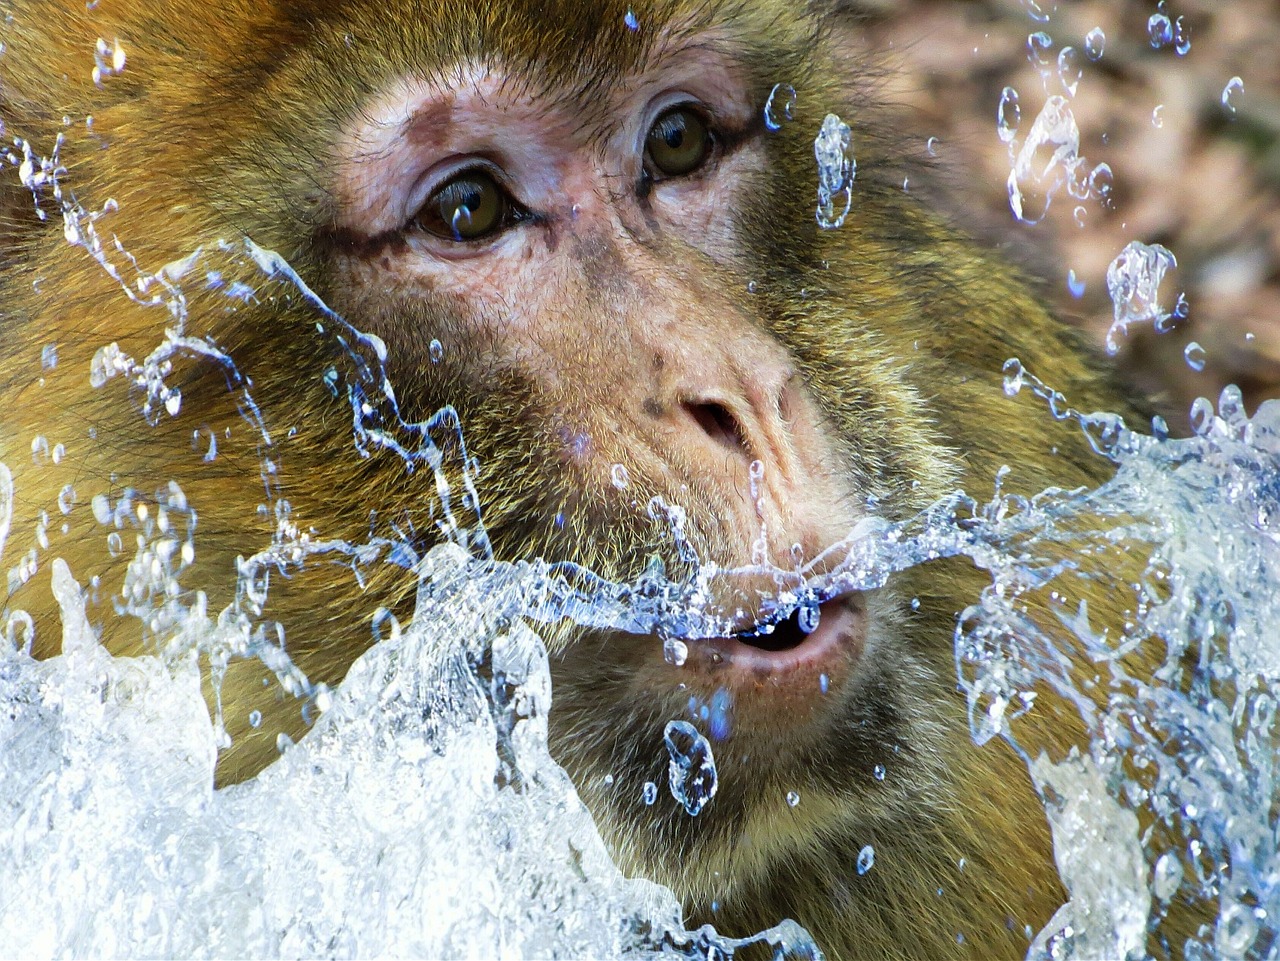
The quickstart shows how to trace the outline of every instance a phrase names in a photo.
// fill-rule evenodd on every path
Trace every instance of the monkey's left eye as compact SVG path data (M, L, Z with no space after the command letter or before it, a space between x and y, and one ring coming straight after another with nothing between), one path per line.
M429 233L442 238L459 242L480 240L500 232L519 219L520 211L506 192L489 173L483 170L468 170L459 174L434 191L415 217L413 223Z
M646 138L645 158L649 173L657 179L685 176L692 173L704 165L710 156L714 145L714 139L703 116L690 106L677 106L661 114L654 123Z

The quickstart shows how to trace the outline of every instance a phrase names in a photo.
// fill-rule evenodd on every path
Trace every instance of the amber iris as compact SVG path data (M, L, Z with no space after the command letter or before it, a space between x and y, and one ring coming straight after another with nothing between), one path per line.
M508 222L510 210L506 193L486 171L470 170L457 175L433 193L416 219L419 227L437 236L457 241L471 241L484 238L501 230Z
M651 128L647 136L646 155L652 174L659 178L665 178L685 176L695 171L705 163L711 151L712 137L705 121L696 111L686 106L673 108L660 115Z

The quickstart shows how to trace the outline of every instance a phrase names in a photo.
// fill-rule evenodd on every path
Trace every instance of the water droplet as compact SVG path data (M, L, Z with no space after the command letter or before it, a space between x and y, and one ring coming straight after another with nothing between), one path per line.
M1157 129L1162 128L1164 123L1163 117L1164 105L1159 103L1152 111L1152 125Z
M835 114L827 114L814 143L814 151L818 166L819 181L816 217L818 224L825 229L834 229L843 225L852 205L852 187L856 177L857 163L851 152L851 128Z
M282 754L289 748L293 746L294 742L287 734L280 732L276 739L276 748L278 752Z
M1067 284L1068 290L1074 298L1078 299L1082 297L1086 289L1086 282L1078 278L1073 269L1068 271Z
M697 816L714 796L718 788L718 779L713 755L708 741L687 721L669 721L664 730L664 742L669 755L669 786L673 797L682 804L689 815Z
M997 132L1000 139L1006 143L1011 143L1015 138L1021 119L1019 97L1017 92L1014 88L1007 86L1002 91L997 110Z
M1106 336L1107 351L1113 354L1119 349L1118 338L1126 332L1129 325L1136 322L1152 321L1158 324L1170 317L1160 304L1159 295L1160 286L1167 272L1178 267L1173 253L1161 245L1148 245L1135 240L1125 247L1108 268L1106 280L1108 292L1113 302L1113 322Z
M260 727L262 722L262 715L260 711L255 709L248 716L249 723L252 728L256 729Z
M1023 366L1018 358L1010 358L1004 363L1003 368L1004 377L1003 388L1007 396L1016 396L1023 387L1024 370Z
M444 352L442 343L437 339L432 339L429 345L429 356L432 363L438 363L443 359Z
M41 364L43 369L48 370L56 368L58 361L58 349L56 344L48 344L43 347L41 355Z
M875 856L875 852L872 845L866 845L861 850L858 856L857 863L857 871L859 875L864 875L874 866Z
M1085 53L1088 59L1095 62L1101 59L1105 52L1106 38L1104 31L1098 26L1089 31L1085 38L1084 47Z
M1075 95L1083 73L1083 68L1078 51L1073 46L1066 46L1061 50L1057 59L1058 75L1064 89L1069 97Z
M1173 40L1176 53L1180 56L1185 56L1191 48L1190 27L1186 22L1184 16L1179 16L1174 23L1174 35Z
M1022 5L1032 19L1041 23L1049 21L1051 11L1056 7L1050 6L1049 11L1046 11L1037 0L1022 0Z
M798 793L794 791L789 791L786 795L786 803L793 808L797 807L800 802L800 797Z
M1151 15L1148 20L1147 29L1150 44L1152 48L1157 49L1169 44L1173 38L1173 28L1172 23L1167 15L1160 11Z
M828 693L829 687L829 679L826 673L821 673L819 677L819 685L821 693L825 694Z
M874 766L872 773L875 780L880 781L884 781L886 774L886 769L884 765L879 763Z
M777 131L787 122L793 119L793 109L795 105L797 96L795 88L791 84L780 83L774 85L766 101L764 109L764 118L766 126L770 131Z
M120 534L114 531L108 534L107 541L107 548L110 555L114 557L119 556L123 549L123 542Z
M1087 220L1087 209L1081 205L1077 205L1073 210L1073 218L1078 227L1082 227L1086 226Z
M1072 173L1083 161L1078 156L1080 136L1078 127L1067 100L1059 95L1048 99L1032 125L1014 158L1007 185L1011 211L1020 222L1034 225L1043 219L1056 192L1069 180Z
M50 446L47 439L42 435L36 435L31 442L32 459L35 464L40 465L47 464L50 459Z
M1027 41L1028 53L1028 60L1044 73L1049 67L1051 62L1050 51L1054 42L1047 32L1038 31L1028 35Z
M921 603L919 597L913 597L910 603L910 606L913 611L919 610Z
M58 505L60 513L67 516L71 511L77 501L77 494L75 488L71 485L67 483L61 490L58 496Z
M625 489L629 484L629 473L625 466L619 463L613 465L611 474L613 486L619 489Z
M1244 88L1242 77L1236 76L1230 79L1224 88L1221 97L1221 101L1223 105L1233 117L1236 113L1236 108L1232 101L1235 96L1243 92Z
M1186 346L1184 350L1184 358L1188 366L1193 370L1199 372L1204 370L1206 363L1207 356L1203 347L1197 341L1191 341Z
M821 615L820 608L817 602L811 598L806 598L796 610L797 625L805 634L809 634L816 630L819 624Z
M628 9L624 17L624 24L626 25L627 29L633 32L639 30L639 21L635 13L630 9Z
M1110 165L1104 162L1094 167L1089 176L1089 192L1094 196L1105 206L1110 206L1113 188L1114 177Z
M1167 902L1173 897L1181 883L1183 874L1181 863L1177 857L1169 853L1165 853L1159 857L1154 867L1152 889L1154 894L1162 901Z
M938 155L937 148L939 141L935 135L928 138L926 145L926 152L931 157L937 157Z
M686 663L688 655L688 647L686 643L674 638L668 638L663 643L663 655L666 662L678 667L682 666Z
M655 782L650 781L646 781L642 788L642 798L644 803L648 806L652 806L656 801L658 794L658 788Z

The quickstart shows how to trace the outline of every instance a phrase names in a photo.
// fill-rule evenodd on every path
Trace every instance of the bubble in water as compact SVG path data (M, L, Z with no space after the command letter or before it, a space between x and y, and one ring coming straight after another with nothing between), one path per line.
M1125 334L1129 325L1136 322L1155 321L1169 317L1159 302L1159 288L1167 272L1177 267L1177 261L1171 251L1159 244L1149 245L1135 240L1125 247L1108 268L1106 281L1109 294L1113 303L1113 322L1106 336L1107 351L1114 354L1118 349L1118 337Z
M787 805L793 808L797 807L800 802L800 797L797 791L788 791L785 797Z
M813 145L819 173L818 201L816 215L817 223L825 229L839 228L844 222L852 205L852 189L857 167L856 160L850 152L851 140L851 128L835 114L827 114Z
M663 655L666 662L678 667L686 663L688 655L688 645L679 639L669 638L663 642Z
M624 23L628 30L634 32L639 29L639 22L635 13L629 8L624 17Z
M862 848L858 856L857 863L857 871L859 875L864 875L874 866L875 854L873 846L869 844Z
M432 339L429 345L429 356L432 363L438 363L443 359L444 352L442 343L437 339Z
M1203 347L1197 341L1191 341L1186 346L1184 350L1184 358L1188 366L1193 370L1199 372L1204 370L1206 363L1206 353Z
M614 488L625 489L629 484L629 473L625 466L619 463L616 463L612 466L611 477Z
M647 781L643 784L642 791L642 798L645 805L651 806L656 802L658 794L658 788L655 782Z
M1021 119L1019 96L1014 88L1006 86L1001 93L997 109L997 133L1002 142L1011 144L1016 135Z
M1096 62L1101 59L1105 52L1106 38L1104 31L1099 27L1095 27L1085 36L1084 47L1085 53L1089 60Z
M1190 27L1186 22L1185 17L1179 15L1174 24L1174 34L1173 41L1176 53L1180 56L1185 56L1191 48Z
M1075 96L1078 86L1083 74L1083 68L1078 51L1073 46L1066 46L1060 52L1057 59L1057 65L1058 75L1064 89L1069 96Z
M764 109L764 118L766 126L770 131L777 131L787 122L793 119L793 110L797 97L796 90L792 85L784 83L774 84L766 101Z
M713 755L709 742L688 722L672 720L665 726L664 742L669 755L669 785L672 796L683 805L688 815L697 816L714 796L718 788L718 779Z
M1147 29L1150 44L1152 48L1158 49L1169 44L1173 38L1173 26L1169 17L1160 11L1151 15L1148 20Z
M1238 94L1243 92L1244 88L1244 84L1242 78L1238 76L1234 76L1228 82L1222 91L1221 100L1222 104L1233 117L1236 112L1236 108L1232 101L1233 97Z

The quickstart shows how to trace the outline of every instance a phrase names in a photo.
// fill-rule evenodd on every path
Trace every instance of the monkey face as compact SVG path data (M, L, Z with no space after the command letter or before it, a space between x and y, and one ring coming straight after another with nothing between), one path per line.
M812 144L804 135L767 128L762 109L777 75L756 73L743 58L742 39L728 26L693 29L653 16L651 37L619 83L600 90L586 77L552 80L537 65L461 55L428 76L394 76L341 128L334 166L327 297L340 314L387 342L389 374L410 418L453 403L480 463L484 520L498 557L571 560L619 582L635 582L657 558L669 576L717 568L700 601L724 626L707 638L556 627L549 638L557 684L552 723L558 751L622 850L667 882L679 884L691 859L720 874L751 873L821 821L851 789L875 808L916 779L876 777L904 749L918 751L936 717L899 707L930 672L901 639L894 592L827 596L814 610L773 614L779 593L800 591L842 560L840 545L878 498L898 493L897 511L928 500L954 471L952 460L932 444L885 349L824 291L855 281L828 250L796 185L812 183ZM701 819L641 804L641 784L664 781L663 726L671 719L707 720L714 705L720 794ZM749 856L694 858L693 851L718 849L752 818L779 819L790 792L805 798L807 816L765 831ZM663 640L676 640L688 652L673 664ZM669 529L670 508L681 510L680 544ZM831 339L853 354L833 364ZM866 417L858 405L897 416ZM785 37L809 51L811 37ZM925 490L902 495L920 477Z

